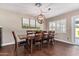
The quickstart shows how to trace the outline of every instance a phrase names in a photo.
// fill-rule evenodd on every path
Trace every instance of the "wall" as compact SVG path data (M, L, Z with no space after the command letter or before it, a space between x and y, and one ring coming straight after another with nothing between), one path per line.
M6 45L14 43L14 41L11 31L14 30L18 31L19 30L28 30L26 29L22 29L21 25L22 27L21 22L21 18L24 17L28 18L29 16L17 13L5 10L0 9L0 25L3 29L2 39L3 37L2 41L3 45L2 43L3 46ZM44 26L43 29L45 29Z
M74 43L74 39L72 39L72 17L75 16L79 15L79 10L74 10L75 11L68 12L54 17L48 18L48 20L46 21L50 22L56 20L66 19L67 20L67 25L66 26L67 26L67 29L66 30L67 30L67 33L62 34L62 33L56 35L58 37L59 37L58 40L65 42ZM60 39L59 39L60 38Z

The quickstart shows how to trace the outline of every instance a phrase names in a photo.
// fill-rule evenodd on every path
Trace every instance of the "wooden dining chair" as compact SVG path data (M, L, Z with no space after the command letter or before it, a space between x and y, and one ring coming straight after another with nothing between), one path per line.
M36 33L35 32L34 30L28 30L26 31L27 35L32 34Z
M49 31L48 34L49 32L48 36L48 40L49 38L50 43L54 45L55 41L54 39L55 37L55 31Z
M28 30L26 31L27 35L27 36L35 34L36 33L32 30ZM28 44L30 44L30 40L33 39L34 39L34 37L30 37L30 39L28 36Z
M33 41L35 38L35 32L31 30L27 30L26 32L27 34L28 46L28 48L31 48L29 49L31 53L32 55L33 45L34 42Z
M23 46L24 46L25 49L27 44L27 39L26 41L27 37L25 36L18 36L13 30L12 33L14 38L15 44L15 49L16 51L18 47ZM24 40L21 39L26 39Z
M42 44L45 45L43 44L49 44L48 32L47 31L43 31L43 40ZM47 45L47 46L48 46L49 45Z
M42 47L42 45L43 35L42 31L36 31L35 35L34 44L35 45L40 45L40 50Z

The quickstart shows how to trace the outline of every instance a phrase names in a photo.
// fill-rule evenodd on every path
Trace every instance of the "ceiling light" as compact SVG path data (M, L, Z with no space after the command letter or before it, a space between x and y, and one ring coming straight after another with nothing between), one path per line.
M39 7L43 5L41 3L37 3L36 2L35 6Z

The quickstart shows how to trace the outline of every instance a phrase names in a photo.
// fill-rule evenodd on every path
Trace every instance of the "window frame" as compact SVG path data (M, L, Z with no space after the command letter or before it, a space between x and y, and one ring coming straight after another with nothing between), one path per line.
M37 20L36 19L32 19L35 20L35 26L33 27L31 27L32 23L31 22L32 18L25 18L23 16L21 20L22 24L21 24L23 29L38 29L39 29L40 31L41 27L40 25L39 28L37 26L37 22L36 24ZM29 20L29 27L24 27L23 20L24 19Z

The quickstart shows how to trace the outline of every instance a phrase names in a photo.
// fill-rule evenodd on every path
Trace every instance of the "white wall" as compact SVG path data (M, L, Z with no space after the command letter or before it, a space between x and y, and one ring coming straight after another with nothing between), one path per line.
M21 18L24 17L29 17L26 15L24 15L12 12L5 10L1 10L0 8L0 27L1 25L3 29L1 30L3 31L2 34L2 39L3 37L2 41L2 45L4 45L9 44L14 42L14 41L11 31L14 30L21 30L22 29L21 25L22 27L21 22Z

